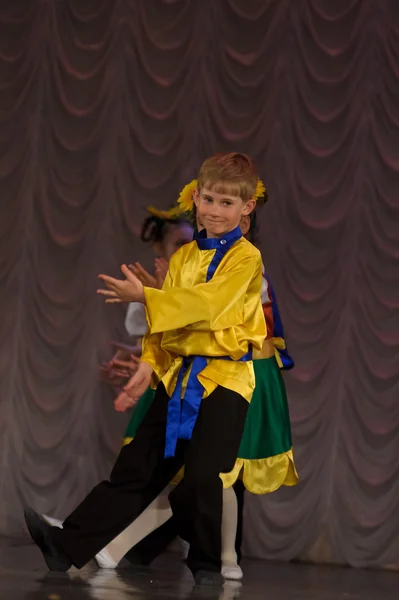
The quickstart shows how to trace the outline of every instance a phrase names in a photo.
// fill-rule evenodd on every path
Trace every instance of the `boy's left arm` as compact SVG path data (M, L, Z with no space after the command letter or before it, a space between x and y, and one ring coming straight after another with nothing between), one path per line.
M143 339L142 352L140 362L144 362L152 367L155 378L154 385L155 385L159 382L170 367L172 360L169 354L164 351L161 346L162 340L162 332L153 333L148 329ZM172 284L172 276L170 270L168 270L163 283L163 290L168 290Z

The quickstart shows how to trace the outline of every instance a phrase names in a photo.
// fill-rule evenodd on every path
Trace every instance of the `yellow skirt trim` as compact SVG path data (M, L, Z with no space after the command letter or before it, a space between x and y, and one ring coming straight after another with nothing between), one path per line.
M244 459L238 458L232 471L228 473L221 473L220 476L222 480L224 489L231 487L239 479L241 479L246 489L250 492L257 495L261 495L273 492L282 486L293 486L299 483L299 478L295 466L292 448L288 452L262 459ZM176 485L181 481L184 475L184 466L174 478L171 483ZM124 438L123 446L129 444L133 438Z
M238 479L242 480L245 487L249 492L259 495L267 494L275 491L282 486L293 486L297 484L299 479L295 466L292 448L288 451L278 455L262 459L244 459L238 458L233 469L230 473L220 473L224 489L231 487Z
M271 457L262 459L237 459L233 470L229 473L220 473L224 489L231 487L238 479L242 480L246 489L253 494L261 495L270 493L275 491L282 486L293 486L299 483L299 478L295 466L292 448L285 453ZM184 466L170 483L177 485L184 476Z

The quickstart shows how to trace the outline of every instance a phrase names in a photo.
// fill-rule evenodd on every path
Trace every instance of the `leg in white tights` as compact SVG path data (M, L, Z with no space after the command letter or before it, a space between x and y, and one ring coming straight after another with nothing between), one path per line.
M172 514L168 498L172 486L167 486L163 492L146 508L140 516L136 519L104 548L95 557L99 567L111 569L115 569L121 560L129 550L171 518ZM62 527L62 522L47 516L43 514L43 517L50 525L55 526Z
M237 562L237 556L235 548L236 535L237 531L238 508L236 495L234 489L231 487L223 491L223 505L222 528L222 575L227 579L239 580L242 579L243 574L241 569Z
M136 519L123 531L106 546L101 552L96 555L96 560L99 566L103 568L115 568L128 551L151 533L157 529L172 517L172 513L169 502L168 497L171 488L168 486L143 512L140 516Z
M124 555L144 538L168 520L172 514L170 508L168 498L169 488L167 488L133 523L118 536L100 553L95 557L99 565L105 568L115 568ZM237 555L235 549L235 544L237 525L237 500L233 488L229 488L223 491L222 543L222 573L226 579L240 580L243 576L242 571L237 562ZM115 564L112 567L111 561Z

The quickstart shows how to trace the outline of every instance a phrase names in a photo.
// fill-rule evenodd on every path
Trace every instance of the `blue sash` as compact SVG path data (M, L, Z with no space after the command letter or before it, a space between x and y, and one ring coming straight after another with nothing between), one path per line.
M183 364L179 371L175 388L168 404L166 431L165 458L174 457L178 439L190 440L198 415L204 391L204 388L198 379L198 375L207 367L207 359L232 360L229 356L218 356L210 357L197 355L183 358ZM243 236L238 226L236 229L228 233L222 238L207 238L205 229L194 236L200 250L216 249L215 254L207 270L206 283L212 278L223 257L235 242ZM183 399L182 398L182 390L183 378L191 365L191 369ZM241 362L252 360L252 348L238 360Z

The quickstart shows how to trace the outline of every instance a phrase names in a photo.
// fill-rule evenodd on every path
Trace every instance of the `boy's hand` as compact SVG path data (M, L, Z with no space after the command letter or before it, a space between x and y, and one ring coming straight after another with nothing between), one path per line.
M97 290L97 293L107 297L106 303L137 302L145 303L144 293L142 284L136 276L130 271L126 265L122 265L121 271L127 279L121 280L101 274L98 277L103 280L108 290L101 289Z
M149 386L153 370L151 366L144 362L140 362L139 366L136 372L132 377L121 393L117 398L114 403L115 410L122 412L135 405L137 401L143 394Z

